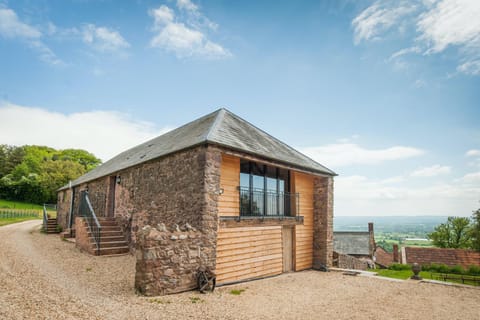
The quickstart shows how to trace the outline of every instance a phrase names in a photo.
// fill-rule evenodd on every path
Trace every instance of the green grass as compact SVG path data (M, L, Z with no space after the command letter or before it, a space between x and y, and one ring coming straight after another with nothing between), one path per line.
M402 270L396 271L398 270L380 269L368 269L370 270L368 271L377 272L378 276L386 277L405 280L409 278L414 274L411 270ZM420 272L421 273L419 275L423 278L430 279L430 272Z
M0 226L2 226L10 224L17 223L29 220L34 220L42 218L40 217L37 218L33 217L23 217L21 218L10 218L0 219Z
M239 295L246 290L244 289L232 289L230 292L230 294L235 295Z
M34 204L22 202L12 201L0 199L0 226L21 222L29 220L42 219L43 205ZM48 210L48 215L52 218L56 217L56 211L52 210ZM21 216L25 214L29 215L34 213L38 214L38 216ZM18 216L14 216L18 214Z
M198 297L190 297L191 304L192 303L194 304L199 303L203 303L204 301L204 300Z
M0 209L19 209L38 210L43 210L43 205L34 204L21 202L17 202L6 200L0 199Z
M413 274L412 270L402 270L396 271L398 270L380 269L370 269L368 271L377 272L378 276L398 279L405 280L410 278ZM432 273L428 271L423 271L419 273L421 278L428 280L432 280ZM456 277L460 279L447 279L446 282L457 283L463 284L460 278L462 275L448 274L451 277ZM466 280L464 284L472 285L476 285L476 282Z

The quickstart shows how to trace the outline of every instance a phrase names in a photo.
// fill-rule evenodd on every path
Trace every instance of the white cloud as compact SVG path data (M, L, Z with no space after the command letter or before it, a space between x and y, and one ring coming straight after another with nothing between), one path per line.
M17 14L13 10L6 8L0 8L0 35L7 38L35 39L39 39L42 35L40 31L33 27L25 23L21 22L18 18Z
M170 52L174 52L179 58L192 57L200 57L212 59L218 58L222 58L231 56L230 51L219 44L209 40L207 35L202 29L204 24L211 28L217 28L212 23L199 12L198 6L187 0L177 2L178 8L185 10L191 15L184 21L177 21L174 11L170 8L164 5L149 11L149 15L154 18L154 24L152 30L156 33L149 43L153 47L160 48Z
M477 184L477 186L480 186L480 172L472 172L474 173L469 173L463 176L461 180L463 182L471 184Z
M177 0L177 6L179 9L183 9L188 11L192 11L196 12L198 10L198 6L193 3L189 0Z
M429 167L426 167L418 169L413 172L412 172L410 176L415 177L432 177L440 175L448 174L452 171L450 166L442 166L437 164Z
M40 60L41 60L51 65L58 66L65 66L66 64L60 59L59 59L53 51L41 41L34 40L34 41L29 42L29 46L37 52L39 56Z
M480 156L480 150L476 149L471 149L466 152L465 156L470 157L475 157Z
M364 40L366 41L379 39L381 33L386 31L392 27L397 26L399 21L406 15L412 13L416 8L416 6L412 5L403 4L397 7L393 7L387 2L378 1L364 10L358 16L353 19L352 24L354 28L354 43L357 44Z
M468 150L464 155L472 160L469 162L468 163L469 166L474 167L479 167L480 169L480 150L476 149L470 149L472 150ZM474 159L471 159L472 158Z
M384 36L388 30L393 30L400 34L405 35L407 31L411 31L412 46L393 53L388 60L392 62L397 70L405 68L406 62L396 60L408 54L425 54L426 56L443 52L450 47L454 47L458 55L458 62L457 71L469 75L480 75L480 0L432 0L420 2L415 0L392 1L386 0L379 0L359 14L351 21L354 28L354 43L358 44L362 41L372 41Z
M0 7L0 35L5 38L21 40L26 42L28 46L36 52L41 60L49 64L57 66L66 65L63 61L58 58L55 54L41 39L43 35L38 29L28 24L21 21L13 10L4 7Z
M171 128L157 128L151 123L136 120L125 114L109 111L99 111L81 112L69 114L54 112L39 108L20 106L9 103L0 103L0 118L2 122L0 129L0 144L24 145L29 144L45 145L57 148L81 148L93 153L105 161L125 150L167 131Z
M154 30L160 30L162 29L164 25L169 25L167 24L173 23L174 17L174 12L168 7L162 4L159 8L150 10L149 14L154 18Z
M478 59L476 60L468 61L462 64L457 67L457 71L467 74L472 75L480 75L480 59Z
M374 165L385 161L400 160L418 156L424 154L423 150L417 148L402 146L395 146L383 149L367 149L352 143L340 143L316 147L303 148L302 152L309 156L320 163L327 165L327 167L335 168L358 164Z
M399 177L394 177L381 180L370 179L363 176L340 176L335 179L335 215L342 215L454 215L469 216L473 210L478 208L478 200L480 196L480 172L475 174L467 175L462 179L450 182L420 187L408 179L404 180ZM392 182L396 180L400 180L396 185Z
M119 32L105 27L98 27L93 24L86 24L83 29L83 41L90 46L96 50L102 52L116 52L123 49L130 47L130 44L123 38Z
M405 48L398 51L394 53L390 56L389 60L392 60L408 54L417 53L418 53L422 52L421 48L417 46L412 46L414 47Z
M480 47L480 1L476 0L443 0L437 2L436 6L420 15L417 25L418 30L420 33L420 40L426 41L429 45L429 50L426 52L437 53L443 51L449 46L454 46L456 45Z

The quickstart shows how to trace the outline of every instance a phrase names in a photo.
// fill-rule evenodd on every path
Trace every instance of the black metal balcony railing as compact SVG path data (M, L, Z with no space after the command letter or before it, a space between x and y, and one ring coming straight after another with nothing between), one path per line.
M262 189L252 189L244 187L238 187L240 196L240 216L259 217L294 217L299 215L299 194L297 193L266 191Z

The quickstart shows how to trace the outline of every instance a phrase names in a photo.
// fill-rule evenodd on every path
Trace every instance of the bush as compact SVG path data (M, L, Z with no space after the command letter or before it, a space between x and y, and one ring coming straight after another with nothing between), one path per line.
M395 263L391 264L388 269L398 271L407 270L411 270L411 265Z
M480 276L480 266L471 265L470 267L469 265L468 271L467 271L469 275Z
M464 267L462 267L458 265L451 267L449 271L449 273L456 274L464 274L465 272L463 268Z
M449 273L450 269L447 265L443 264L441 264L440 266L439 264L438 271L436 272L443 273Z

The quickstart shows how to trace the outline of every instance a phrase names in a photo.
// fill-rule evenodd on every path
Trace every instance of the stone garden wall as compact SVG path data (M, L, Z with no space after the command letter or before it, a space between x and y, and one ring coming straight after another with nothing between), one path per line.
M211 249L205 245L205 238L204 234L188 224L181 227L175 224L167 229L164 224L160 224L155 228L148 226L143 227L137 234L136 267L135 286L140 293L149 296L162 295L176 293L194 289L197 287L196 277L197 271L200 266L204 266L211 265Z
M333 252L333 254L334 266L340 268L346 269L367 270L368 266L368 263L364 260L348 255L335 252Z

